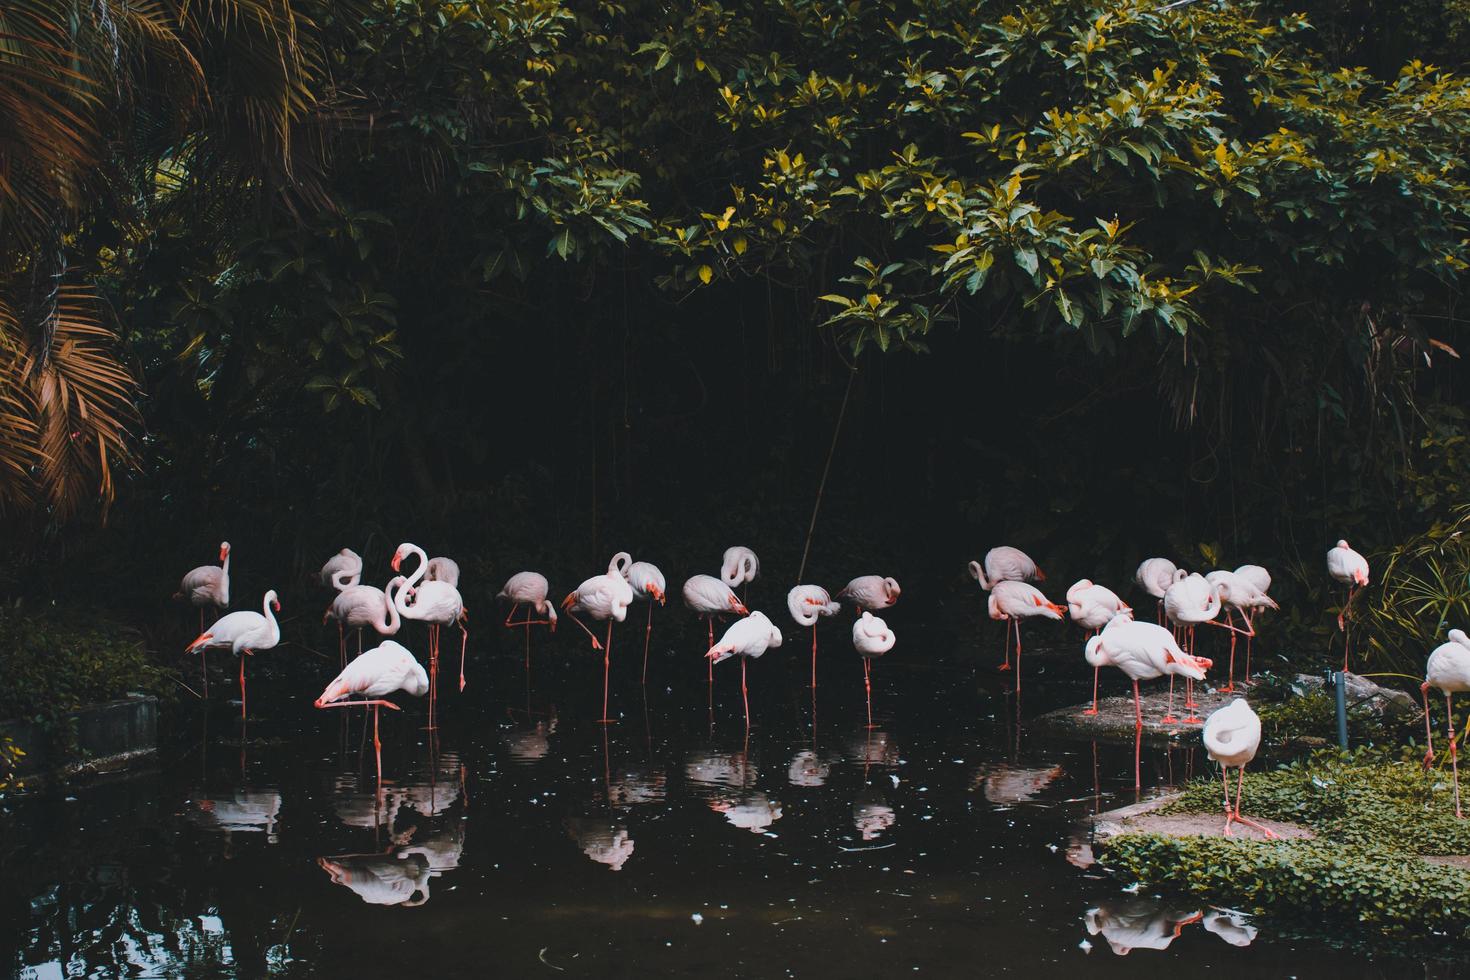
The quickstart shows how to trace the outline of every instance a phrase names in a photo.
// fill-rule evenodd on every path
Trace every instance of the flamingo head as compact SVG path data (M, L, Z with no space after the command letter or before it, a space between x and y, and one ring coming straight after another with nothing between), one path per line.
M896 601L901 593L901 588L895 579L889 577L884 579L883 587L890 604Z
M732 611L741 615L745 615L749 612L747 608L737 597L732 594L730 598L730 602Z
M655 583L650 583L647 590L651 597L662 606L666 604L666 593Z
M983 569L980 562L972 560L968 564L969 573L977 582L982 580L983 576Z
M273 610L278 613L281 609L281 605L275 591L271 590L267 594L266 598Z
M219 561L223 562L229 554L231 547L228 541L220 543Z
M404 552L401 546L398 550L396 550L391 561L391 569L396 572L400 571L401 564L404 557Z
M1336 548L1345 550L1349 550L1349 546L1348 542L1344 539L1339 539L1336 544Z

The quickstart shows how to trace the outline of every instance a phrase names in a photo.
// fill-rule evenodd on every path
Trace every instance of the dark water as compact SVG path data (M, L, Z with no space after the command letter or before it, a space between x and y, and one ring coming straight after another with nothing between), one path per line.
M1382 955L1369 959L1190 903L1124 892L1122 882L1068 862L1077 820L1132 801L1132 745L1041 737L1026 719L1083 694L1086 682L1074 644L1025 657L1029 692L1019 707L994 667L998 625L977 657L974 641L891 618L901 641L874 669L876 730L866 730L861 670L844 628L824 627L818 690L808 690L809 637L790 627L786 645L749 667L753 729L744 731L737 662L718 667L711 709L698 636L656 641L648 688L638 685L642 611L636 607L613 652L612 726L598 726L602 665L571 628L537 642L528 676L518 638L482 626L471 642L470 688L461 696L446 671L440 736L427 738L423 704L399 695L407 711L382 717L384 786L374 793L372 746L360 712L316 712L310 706L336 662L290 647L269 655L299 658L299 680L252 685L246 738L218 679L214 713L181 713L158 772L20 803L7 819L0 954L19 977L342 975L360 978L411 976L867 976L991 974L1178 976L1182 970L1298 977L1440 975L1444 965ZM1151 790L1206 770L1202 750L1144 748L1144 778ZM405 642L424 647L413 624Z

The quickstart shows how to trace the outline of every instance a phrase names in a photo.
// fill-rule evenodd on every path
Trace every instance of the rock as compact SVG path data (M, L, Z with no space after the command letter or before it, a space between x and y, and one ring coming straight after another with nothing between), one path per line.
M1356 708L1366 708L1382 715L1414 715L1419 713L1420 705L1405 691L1383 687L1361 676L1347 671L1345 692L1349 710ZM1299 695L1315 690L1323 690L1326 686L1326 679L1321 675L1298 673L1293 682L1293 691Z
M1235 697L1247 695L1240 684L1232 693L1204 689L1204 685L1195 685L1197 705L1191 712L1196 721L1183 721L1192 715L1183 705L1185 690L1182 681L1178 686L1174 702L1175 715L1180 721L1169 723L1162 720L1167 714L1169 701L1167 683L1142 693L1141 702L1144 737L1154 740L1182 737L1198 739L1203 726L1203 719ZM1129 694L1100 699L1096 715L1084 714L1090 703L1061 708L1038 716L1033 724L1059 733L1088 737L1112 737L1131 741L1135 733L1136 721L1133 697Z

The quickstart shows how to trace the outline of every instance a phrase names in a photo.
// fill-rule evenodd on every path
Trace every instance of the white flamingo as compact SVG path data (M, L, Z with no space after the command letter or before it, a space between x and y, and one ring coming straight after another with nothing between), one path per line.
M1421 687L1425 711L1427 748L1424 763L1427 768L1434 758L1427 692L1430 687L1435 687L1444 693L1446 700L1448 733L1453 771L1456 818L1463 818L1459 792L1456 735L1453 722L1452 694L1470 692L1470 638L1460 628L1449 631L1447 642L1437 647L1427 660L1425 680Z
M393 591L408 580L402 576L397 576L390 581L384 591L369 585L351 585L338 592L324 613L323 624L334 619L338 623L340 667L346 667L344 628L356 628L358 640L358 655L362 653L362 628L369 625L383 637L397 634L401 624L400 616L392 598Z
M713 625L715 616L729 614L746 615L748 610L727 584L718 578L702 574L691 576L684 584L681 589L685 606L707 620L708 628L708 647L714 646ZM712 685L712 661L709 665L709 681Z
M734 546L727 549L723 555L721 570L721 578L731 589L753 581L759 571L759 559L750 548L742 546Z
M259 650L271 649L279 643L281 633L273 611L279 611L280 606L275 589L264 594L262 612L240 611L228 614L216 621L186 648L185 653L201 652L210 648L229 649L240 656L241 718L246 717L245 657Z
M781 646L783 637L780 632L763 612L756 611L728 626L718 643L711 646L706 655L712 666L733 656L741 657L742 675L741 681L746 727L750 724L746 675L746 665L749 660L761 657L768 649Z
M860 618L854 622L852 633L854 647L862 659L864 670L865 693L867 701L867 726L870 730L876 727L872 722L871 703L871 661L892 649L896 642L896 636L883 619L873 616L870 612L864 611Z
M1158 623L1163 625L1163 598L1168 589L1176 582L1182 580L1187 574L1184 570L1180 569L1170 559L1159 557L1145 559L1138 567L1135 573L1135 582L1158 600Z
M378 780L381 784L381 745L379 735L379 707L400 710L397 704L383 699L400 690L418 698L431 690L428 676L411 652L394 640L386 640L381 644L357 657L330 682L314 703L315 708L344 707L372 707L374 718L373 728ZM343 701L350 695L360 696L363 700Z
M1365 587L1369 584L1369 565L1363 555L1349 547L1347 540L1339 540L1334 548L1329 550L1326 560L1328 573L1336 582L1348 586L1347 598L1337 618L1339 631L1344 632L1344 673L1348 670L1350 643L1350 631L1347 624L1351 614L1351 605L1357 589Z
M458 624L462 633L462 645L459 687L462 692L466 685L464 670L467 644L467 611L456 587L443 581L423 582L428 570L428 560L423 548L405 541L395 551L391 564L393 571L400 572L403 561L410 556L418 557L418 565L405 584L398 589L393 598L402 619L422 621L429 625L429 726L430 730L437 728L437 676L440 648L440 630L441 626ZM413 596L413 604L408 603L408 596Z
M1011 624L1014 624L1016 640L1016 691L1020 692L1020 660L1022 648L1020 629L1021 619L1039 617L1060 621L1066 611L1066 607L1050 602L1040 590L1026 583L1012 580L1003 580L993 583L988 602L988 610L991 620L1007 621L1005 661L998 669L1009 670L1009 643Z
M1009 580L1014 581L1046 581L1046 576L1029 555L1016 548L1008 546L999 546L989 550L984 557L983 563L974 561L969 562L969 572L983 590L989 591L996 582Z
M437 556L428 560L425 581L432 582L442 582L457 588L460 580L460 568L457 562L450 558L441 556Z
M865 610L878 610L895 606L902 590L894 578L875 575L865 575L851 580L837 595L837 599L851 599L858 614Z
M1243 787L1244 768L1256 756L1261 740L1261 721L1244 699L1236 697L1227 705L1211 713L1203 728L1203 740L1210 758L1221 764L1226 808L1225 836L1232 836L1231 823L1241 823L1260 830L1268 840L1279 836L1269 828L1241 815L1240 806ZM1240 769L1233 809L1228 784L1228 770L1231 766Z
M331 587L339 591L360 583L363 567L363 561L357 553L347 548L343 548L325 562L320 571L320 580L322 585Z
M603 714L599 722L607 724L613 721L607 714L612 624L625 621L629 604L633 601L633 589L621 573L621 568L632 562L626 552L619 552L610 564L608 572L585 580L562 601L562 608L590 637L593 649L604 651L604 689ZM606 645L600 644L593 632L575 615L580 609L597 621L607 621ZM626 565L621 559L627 559Z
M622 574L633 590L635 600L640 599L644 600L648 607L645 635L645 644L642 677L642 682L646 685L646 679L649 645L651 638L651 622L654 602L663 607L666 601L666 580L661 570L654 564L644 561L637 561L629 564Z
M229 572L231 547L228 541L220 543L219 554L220 566L200 566L191 570L183 576L179 589L172 598L177 599L186 599L199 610L199 632L204 633L204 607L213 606L217 614L229 606ZM202 654L201 663L204 697L208 696L207 662Z
M813 585L797 585L788 592L787 601L788 609L793 619L798 625L812 628L811 675L811 687L816 688L817 623L820 618L835 616L840 610L840 604L834 601L826 589Z
M1258 587L1254 576L1241 575L1239 571L1216 570L1205 576L1219 596L1227 618L1226 628L1230 630L1230 655L1227 685L1220 690L1227 692L1234 691L1233 666L1238 635L1246 636L1248 645L1256 634L1251 617L1252 612L1262 609L1279 609L1277 603ZM1245 624L1245 631L1234 625L1234 616L1237 612ZM1249 683L1249 657L1248 653L1246 677L1244 683Z
M1185 638L1184 649L1193 656L1195 648L1195 627L1201 623L1227 628L1215 621L1221 609L1221 597L1207 578L1197 573L1191 573L1172 584L1164 595L1164 608L1166 617L1177 626ZM1192 694L1192 679L1187 679L1185 707L1191 711L1184 721L1194 724L1200 720L1191 710L1197 706ZM1171 707L1173 683L1171 676Z
M525 666L530 669L530 626L535 625L548 625L552 633L556 630L558 615L554 604L548 601L549 584L545 576L533 571L522 571L511 576L497 595L497 599L509 599L513 604L503 625L508 628L525 627ZM523 603L531 607L523 621L513 622L515 612ZM532 611L543 619L531 619Z

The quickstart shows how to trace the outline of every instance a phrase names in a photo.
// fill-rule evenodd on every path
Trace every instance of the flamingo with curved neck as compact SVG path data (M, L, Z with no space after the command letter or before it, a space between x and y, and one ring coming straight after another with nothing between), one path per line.
M280 609L277 593L272 589L264 594L262 613L243 611L228 614L217 621L186 647L186 653L201 652L210 648L229 649L240 655L241 719L246 715L245 657L256 651L275 647L280 641L280 629L272 611Z
M429 728L437 728L437 676L439 653L439 632L441 626L459 624L462 634L460 691L466 686L464 671L467 642L466 611L458 589L444 581L422 581L428 570L428 560L425 551L414 544L405 542L396 549L391 565L395 572L400 572L403 560L410 556L418 557L418 565L392 598L402 618L423 621L429 625L430 647L429 687L430 719ZM414 603L409 605L406 598L414 595Z
M362 627L371 626L378 634L386 636L396 635L401 625L401 618L392 598L394 589L406 583L407 579L400 575L391 580L383 591L367 584L350 586L338 593L323 615L323 623L335 618L339 632L339 654L342 668L346 666L344 627L355 627L358 635L358 656L362 654Z

